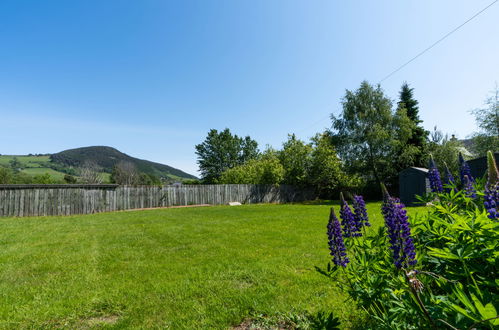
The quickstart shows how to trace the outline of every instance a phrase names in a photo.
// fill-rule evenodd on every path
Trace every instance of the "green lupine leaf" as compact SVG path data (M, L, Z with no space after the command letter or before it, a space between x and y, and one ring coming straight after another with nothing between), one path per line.
M439 257L444 259L459 260L459 257L451 252L436 248L430 247L427 248L432 252L429 252L429 255L436 257Z
M481 320L479 320L475 317L470 314L466 310L459 306L454 304L451 304L450 307L457 312L477 322Z
M476 313L476 309L469 299L465 292L464 293L463 287L461 283L458 283L452 287L452 290L456 296L465 306L466 307L474 313Z

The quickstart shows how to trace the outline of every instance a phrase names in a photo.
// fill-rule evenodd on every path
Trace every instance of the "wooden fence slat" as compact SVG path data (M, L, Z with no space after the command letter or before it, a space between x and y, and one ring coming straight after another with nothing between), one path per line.
M59 215L86 214L99 212L143 208L162 207L197 204L226 204L233 201L244 203L280 203L301 201L316 198L313 189L305 189L284 185L279 186L238 184L239 185L208 185L156 186L133 186L97 185L0 185L0 216L36 216Z

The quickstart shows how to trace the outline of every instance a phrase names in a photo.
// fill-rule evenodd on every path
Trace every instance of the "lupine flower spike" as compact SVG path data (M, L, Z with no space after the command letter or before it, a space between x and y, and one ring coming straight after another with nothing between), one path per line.
M352 201L353 199L354 216L356 220L356 223L360 223L362 227L363 226L372 226L369 222L368 216L366 208L365 202L362 196L358 195L354 195Z
M407 215L403 205L399 199L390 196L384 185L382 185L384 200L382 207L382 213L385 220L395 266L398 268L404 268L406 269L413 266L417 263L415 250L409 224Z
M487 182L485 187L484 204L485 208L488 213L488 217L493 220L499 219L499 174L493 153L489 150L487 153L487 158L488 172L487 170L488 177Z
M442 182L441 179L440 174L432 156L430 154L430 159L428 176L430 183L430 187L433 193L439 193L443 192Z
M474 189L473 183L466 174L464 177L464 187L463 187L465 194L467 197L475 199L477 197L475 187Z
M471 170L468 164L464 159L461 153L459 153L459 157L460 173L461 184L464 185L465 183L465 176L468 176L468 179L472 182L474 182L474 179L471 174Z
M445 185L450 186L455 186L456 183L454 178L446 163L444 161L445 171L445 182L444 180ZM450 187L446 187L445 189L444 187L445 192L449 193L451 190L451 188ZM454 188L454 191L456 191L456 188Z
M354 237L363 236L360 232L361 224L357 223L357 219L354 216L350 207L344 198L343 193L340 193L341 207L340 211L341 225L343 229L343 233L344 237Z
M343 239L340 224L336 216L333 208L331 208L329 220L327 227L328 241L330 252L331 257L332 255L332 260L335 265L343 267L346 267L347 263L349 263L349 258L347 257L346 250Z

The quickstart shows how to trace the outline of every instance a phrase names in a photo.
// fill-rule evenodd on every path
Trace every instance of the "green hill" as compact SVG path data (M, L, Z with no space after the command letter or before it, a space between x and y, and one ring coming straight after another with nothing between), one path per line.
M166 165L132 157L113 148L102 146L93 146L66 150L55 154L37 155L0 155L0 167L11 167L11 162L15 159L20 163L17 169L24 173L32 176L37 175L49 174L51 178L57 182L62 182L65 174L78 175L77 168L81 166L86 162L91 162L96 164L101 167L102 175L107 183L109 180L110 174L114 166L120 162L124 161L133 163L140 172L152 175L161 178L165 181L182 181L188 179L196 179L196 177L173 167Z
M140 172L153 175L165 179L181 180L184 179L196 179L196 177L173 167L166 165L136 158L121 152L115 148L103 146L92 146L66 150L55 154L50 155L50 161L63 167L80 167L86 162L92 162L101 167L103 172L111 173L114 166L121 162L128 162L133 163Z

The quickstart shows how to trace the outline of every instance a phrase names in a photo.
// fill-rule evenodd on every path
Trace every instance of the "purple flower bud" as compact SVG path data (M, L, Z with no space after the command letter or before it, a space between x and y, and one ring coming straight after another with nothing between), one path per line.
M488 216L490 219L495 220L499 219L499 186L497 183L496 185L492 187L488 187L485 189L484 202L485 209L487 210Z
M361 224L357 222L357 220L352 212L351 208L345 200L342 193L340 193L341 205L340 213L340 217L342 220L341 225L343 229L343 233L344 237L355 237L362 236L361 231L360 233Z
M474 179L471 174L471 170L468 164L464 159L461 153L459 153L460 174L461 183L464 185L465 183L465 176L468 176L468 179L472 182L474 182Z
M439 193L443 192L442 182L441 179L440 174L432 156L430 154L430 162L428 176L430 183L430 187L433 193Z
M464 177L464 188L465 194L467 197L475 199L477 197L475 188L474 187L472 182L466 174Z
M413 266L417 263L415 250L406 211L404 208L405 206L401 203L399 199L389 196L385 187L384 190L385 196L382 208L382 213L384 217L393 257L394 263L397 268L408 268Z
M499 171L498 171L494 156L491 151L487 151L487 158L488 172L487 170L488 177L485 189L484 202L484 206L488 213L488 217L493 220L499 219Z
M332 256L332 260L335 265L343 267L346 267L347 263L349 263L349 259L346 254L346 250L342 236L340 224L334 212L334 208L331 208L329 220L327 227L328 242L330 251L330 255Z
M360 224L362 226L372 226L369 222L368 216L366 208L365 202L362 196L358 195L354 195L353 200L354 216L356 220L356 223Z
M452 174L447 165L447 164L444 163L445 167L445 185L450 186L454 186L454 191L458 191L457 190L455 187L456 183L454 178ZM448 193L452 190L451 189L450 187L446 187L445 189L444 187L444 191Z

